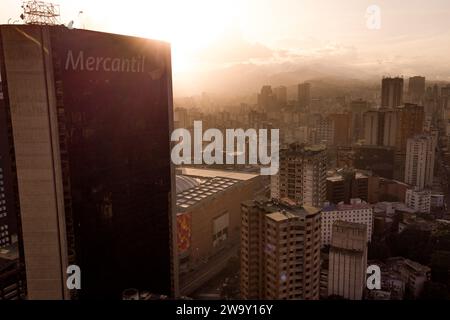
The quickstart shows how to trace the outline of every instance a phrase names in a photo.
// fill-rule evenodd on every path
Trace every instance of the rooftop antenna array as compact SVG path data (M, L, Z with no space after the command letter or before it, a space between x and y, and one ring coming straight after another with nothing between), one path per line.
M25 24L40 25L56 25L60 24L59 20L60 16L60 9L59 5L54 4L41 1L34 1L24 1L22 5L23 12L20 17L24 22Z

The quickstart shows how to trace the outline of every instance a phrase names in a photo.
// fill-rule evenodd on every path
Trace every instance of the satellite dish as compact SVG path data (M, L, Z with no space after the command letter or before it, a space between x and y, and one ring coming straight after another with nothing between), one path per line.
M74 23L74 21L72 20L67 24L67 28L69 29L73 29Z

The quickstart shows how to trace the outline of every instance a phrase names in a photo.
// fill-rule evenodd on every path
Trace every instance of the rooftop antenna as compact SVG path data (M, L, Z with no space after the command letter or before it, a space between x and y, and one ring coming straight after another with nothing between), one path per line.
M82 10L81 9L78 13L78 19L82 24L81 28L82 26L82 29L85 29L85 25L83 17L84 15L84 11ZM81 19L80 17L81 15Z
M60 24L59 20L60 16L60 9L59 5L54 4L41 1L34 1L24 1L22 5L23 12L20 17L24 22L25 24L40 25L56 25Z

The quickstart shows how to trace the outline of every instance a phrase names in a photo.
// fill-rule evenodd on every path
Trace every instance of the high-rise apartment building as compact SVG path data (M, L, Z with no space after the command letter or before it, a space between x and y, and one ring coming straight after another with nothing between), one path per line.
M387 77L382 79L382 87L381 106L387 108L393 108L399 106L403 104L403 88L404 82L403 78L397 77L393 78Z
M67 299L74 296L82 298L120 298L124 289L133 288L171 296L176 295L174 230L175 213L172 209L174 199L171 189L174 177L170 159L170 133L172 129L172 100L170 46L166 43L139 38L81 30L72 30L62 26L12 25L0 27L0 59L7 115L7 126L0 128L12 133L8 148L0 151L9 157L18 188L17 206L20 210L21 242L26 270L27 294L29 299ZM67 265L77 264L81 270L81 289L69 292L66 286Z
M424 107L414 104L407 103L401 106L390 108L383 108L376 110L371 110L363 114L364 124L364 145L374 145L390 147L396 147L397 152L404 153L406 150L406 143L407 139L423 132L425 117Z
M329 254L328 283L328 296L335 295L351 300L361 300L363 296L366 279L367 259L367 232L366 225L357 223L339 221L333 224L333 234Z
M365 145L390 146L395 146L397 137L399 117L397 109L387 109L383 108L378 110L372 110L365 113L363 117L364 121L364 135Z
M319 296L320 264L320 209L307 206L301 207L289 202L283 203L269 202L262 199L242 203L241 252L241 293L243 299L290 299L317 300Z
M285 86L280 86L273 89L274 93L277 103L281 105L281 106L285 106L287 103L287 87Z
M423 132L425 117L424 107L415 104L406 103L402 107L398 108L399 116L397 134L397 140L396 144L397 150L404 153L406 149L407 140Z
M351 130L352 134L352 142L355 142L361 139L364 139L364 120L363 116L366 111L368 111L369 107L368 102L364 100L360 99L356 100L350 102L350 108L352 120Z
M365 126L365 145L376 146L395 147L395 159L393 175L392 177L404 181L406 144L407 139L423 132L424 118L424 107L408 103L402 106L391 108L382 108L378 110L372 110L364 114Z
M352 139L352 117L351 113L343 113L341 114L331 114L329 117L332 122L333 132L333 138L332 143L337 146L344 146L351 145Z
M311 84L307 82L303 83L298 85L298 104L300 109L307 109L311 107Z
M327 193L326 200L331 203L336 204L342 203L349 204L351 199L358 198L364 201L368 201L368 183L369 179L368 176L350 169L342 169L334 174L327 177Z
M421 103L423 100L425 93L426 81L425 77L419 76L414 76L409 78L408 89L408 95L411 100L411 102L417 103Z
M367 145L378 145L380 144L378 131L379 131L379 120L380 116L379 112L375 110L370 110L372 111L368 111L363 115L364 129L364 144Z
M384 118L381 125L380 132L383 132L383 137L379 140L382 141L382 145L391 147L395 146L396 142L399 123L399 114L397 110L384 110L383 113Z
M322 144L328 146L334 145L334 139L336 130L334 121L329 117L322 117L316 124L314 130L315 128L316 136L316 141L314 141L318 144Z
M405 167L405 182L413 186L415 186L421 189L428 187L432 187L433 182L435 155L435 148L436 146L433 137L430 135L424 134L422 135L418 135L407 140L407 145Z
M309 146L296 144L292 144L286 149L280 151L279 172L275 175L271 176L271 197L274 199L288 198L300 205L307 205L321 208L326 198L326 179L327 161L326 148L320 145L314 146Z
M261 88L261 92L258 94L257 99L258 106L264 111L268 112L269 111L273 111L276 105L276 97L274 94L270 85L266 85Z

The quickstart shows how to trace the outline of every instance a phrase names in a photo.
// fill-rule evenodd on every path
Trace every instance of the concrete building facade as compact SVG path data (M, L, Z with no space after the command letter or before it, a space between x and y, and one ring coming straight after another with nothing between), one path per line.
M322 209L321 230L321 240L322 246L330 245L332 240L333 230L333 225L338 221L343 221L364 224L367 228L367 237L366 242L370 242L371 240L373 225L373 210L372 206L358 199L352 199L352 203L348 204L330 205L326 206Z
M350 300L362 300L365 286L367 263L367 225L349 222L339 221L333 224L333 233L329 255L328 280L328 296L337 295Z
M262 199L242 203L241 259L241 294L243 299L252 299L315 300L319 299L320 269L320 210L316 208L307 206L301 207L290 201L279 203L272 202Z
M416 188L411 188L413 189L408 189L406 192L406 196L405 203L409 208L413 209L417 212L424 213L430 213L431 209L431 191L429 190L420 190Z
M296 202L300 205L307 205L321 208L326 198L326 175L327 161L326 148L323 146L310 146L294 144L285 149L280 151L280 161L279 172L275 175L271 176L271 197L274 199L288 198Z
M261 175L231 171L212 170L192 168L184 168L177 171L177 234L180 280L180 295L188 296L209 281L227 266L227 262L232 258L237 256L240 243L241 227L241 202L252 199L262 192L268 181L267 177Z
M407 144L405 167L405 182L413 186L415 186L421 189L428 187L432 187L433 183L435 156L435 144L431 135L422 134L408 139Z

